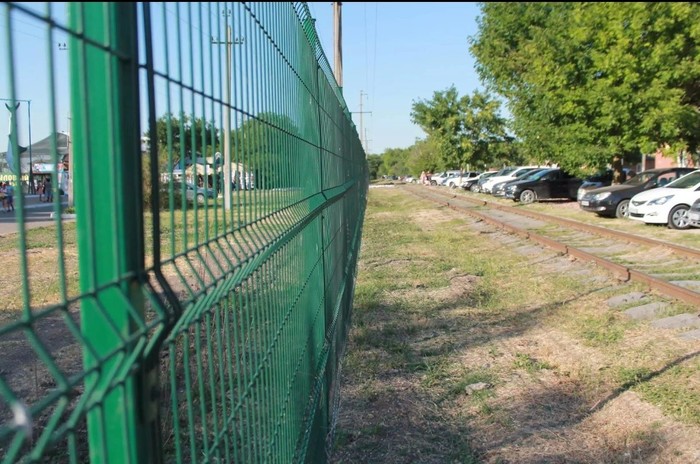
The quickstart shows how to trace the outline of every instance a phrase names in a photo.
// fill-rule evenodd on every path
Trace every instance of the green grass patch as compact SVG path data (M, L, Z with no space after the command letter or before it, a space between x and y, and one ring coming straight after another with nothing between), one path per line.
M685 364L674 366L664 372L645 381L636 382L634 390L640 393L643 399L662 408L665 412L682 421L691 424L700 425L700 375L700 361L697 357ZM643 379L646 372L642 369L631 380Z
M552 369L553 367L546 362L537 360L528 355L524 353L516 353L514 362L513 363L513 367L516 369L523 369L532 374L538 371L546 369Z
M579 321L580 326L579 331L580 335L588 345L597 347L614 345L620 342L623 338L625 331L625 327L614 314L608 314L602 317L585 317Z

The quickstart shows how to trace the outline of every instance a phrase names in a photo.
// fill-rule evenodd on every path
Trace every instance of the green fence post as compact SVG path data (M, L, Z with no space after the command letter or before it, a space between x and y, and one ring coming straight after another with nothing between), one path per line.
M155 380L145 373L141 354L147 338L143 317L144 306L141 285L144 267L144 251L139 118L136 3L76 2L69 6L71 28L82 36L72 36L69 46L71 71L71 93L74 139L73 164L81 291L87 296L81 302L81 327L87 342L84 348L85 392L89 399L87 421L91 463L154 463L153 450L156 424L151 403L151 390L146 390Z

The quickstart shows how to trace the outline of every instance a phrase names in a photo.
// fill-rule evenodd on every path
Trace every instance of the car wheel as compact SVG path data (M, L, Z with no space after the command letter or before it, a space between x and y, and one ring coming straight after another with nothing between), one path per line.
M476 193L480 192L479 191L479 187L478 184L472 184L469 188L470 191Z
M677 229L679 230L688 229L689 227L688 213L689 207L685 205L678 205L671 210L669 214L668 221L668 227L672 229Z
M198 194L197 196L197 200L199 204L204 204L206 200L204 194Z
M623 200L617 205L615 215L618 218L628 218L629 216L629 200Z
M536 195L534 191L530 190L524 190L519 196L520 203L527 204L533 203L536 199Z

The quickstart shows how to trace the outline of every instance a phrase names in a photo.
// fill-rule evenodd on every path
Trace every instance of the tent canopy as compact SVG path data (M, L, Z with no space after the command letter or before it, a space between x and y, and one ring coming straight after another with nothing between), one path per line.
M31 144L31 161L35 164L42 164L51 163L52 159L52 136L50 135L40 140ZM58 132L54 134L56 139L57 155L58 160L62 161L68 153L68 134ZM24 174L29 171L30 153L30 147L19 147L21 170ZM6 162L6 151L0 154L0 170L7 169Z

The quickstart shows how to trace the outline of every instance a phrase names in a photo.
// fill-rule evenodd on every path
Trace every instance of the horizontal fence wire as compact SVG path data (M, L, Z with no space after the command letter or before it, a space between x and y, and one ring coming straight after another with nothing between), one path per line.
M306 3L250 2L94 3L42 4L0 3L4 51L0 97L6 98L10 127L0 134L9 146L0 163L0 180L14 187L14 208L0 224L0 251L10 272L6 291L0 293L0 345L5 355L0 364L0 461L5 462L327 462L332 445L339 393L339 368L348 333L368 183L366 160L355 125L321 46Z

